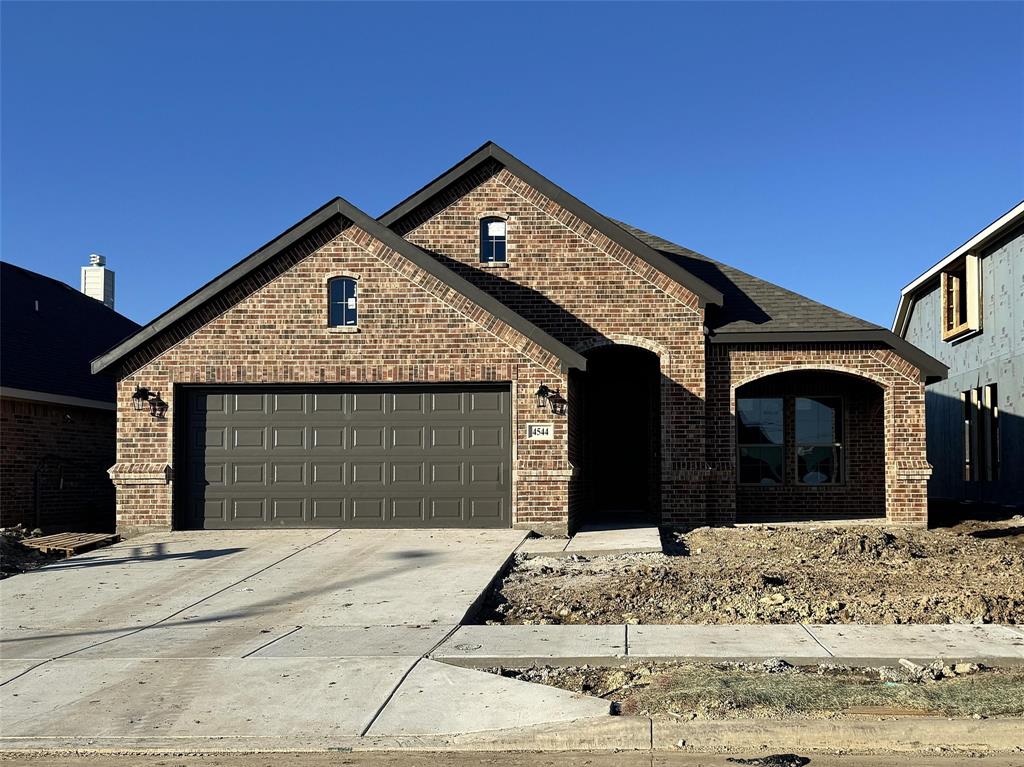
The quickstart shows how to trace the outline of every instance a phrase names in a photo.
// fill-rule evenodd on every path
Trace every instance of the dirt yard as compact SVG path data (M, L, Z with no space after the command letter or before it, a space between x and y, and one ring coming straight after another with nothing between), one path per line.
M33 548L24 545L20 542L28 534L19 526L0 529L0 580L20 573L35 569L44 565L65 558L56 554L44 554Z
M705 528L666 536L666 553L560 558L545 556L519 557L492 597L483 615L486 623L529 624L635 623L640 624L866 623L871 624L928 623L1024 623L1024 519L1019 517L997 522L967 522L952 527L927 530L855 526Z
M832 718L848 716L939 716L964 717L1019 716L1024 714L1024 670L980 669L973 664L959 664L956 671L939 661L922 675L900 667L858 669L827 664L797 668L775 659L759 664L717 664L685 663L641 664L624 667L534 667L523 669L490 669L491 673L601 697L618 703L621 714L649 716L667 715L681 720L791 717Z

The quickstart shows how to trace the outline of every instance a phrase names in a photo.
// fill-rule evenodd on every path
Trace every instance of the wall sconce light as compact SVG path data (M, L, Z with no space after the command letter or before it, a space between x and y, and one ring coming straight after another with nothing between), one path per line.
M145 387L137 386L132 396L132 405L134 410L139 411L143 410L148 406L150 411L150 415L154 418L163 419L169 406L167 402L162 399L159 392L153 392Z
M146 406L152 396L152 392L148 388L142 387L137 385L132 397L132 401L133 409L137 411L142 411Z
M542 383L535 394L538 408L543 409L546 407L550 407L552 413L558 415L565 415L567 406L567 400L562 396L558 390L553 390Z
M169 406L160 396L160 392L156 392L151 398L149 402L150 406L150 413L153 418L159 419L163 419Z

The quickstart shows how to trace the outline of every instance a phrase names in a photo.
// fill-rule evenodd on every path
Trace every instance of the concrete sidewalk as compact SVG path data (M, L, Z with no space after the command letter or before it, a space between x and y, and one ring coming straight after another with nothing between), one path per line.
M462 626L430 654L432 658L469 667L504 665L613 665L633 660L758 661L774 656L797 665L827 662L868 666L894 664L901 658L927 663L939 657L949 661L982 662L992 665L1024 665L1024 631L1020 627L996 625L792 625L614 625Z

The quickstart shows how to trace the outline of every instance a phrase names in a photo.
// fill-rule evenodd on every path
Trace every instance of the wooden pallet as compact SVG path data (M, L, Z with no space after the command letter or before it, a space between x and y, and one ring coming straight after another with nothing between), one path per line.
M63 533L33 538L22 539L21 544L36 549L44 553L60 552L66 556L70 556L99 547L109 545L120 541L120 535L116 534L86 533Z

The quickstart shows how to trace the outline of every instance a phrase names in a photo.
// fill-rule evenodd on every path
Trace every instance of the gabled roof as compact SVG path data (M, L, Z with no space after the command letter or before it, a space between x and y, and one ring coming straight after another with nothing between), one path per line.
M634 235L722 292L724 299L721 307L709 308L705 317L712 343L825 342L861 341L882 343L919 368L927 379L944 378L948 371L947 366L883 327L842 312L624 223L619 223Z
M969 239L903 288L891 330L901 336L905 336L911 309L916 295L944 269L958 259L973 250L982 249L1013 228L1024 223L1024 200Z
M613 241L696 294L703 304L721 304L723 299L721 292L652 248L633 234L596 211L494 143L488 142L463 160L379 217L379 221L387 227L393 227L402 219L470 174L486 162L496 162L534 188Z
M347 220L505 323L559 359L564 368L586 369L585 358L442 264L419 248L396 234L342 198L336 197L156 318L138 332L92 362L92 373L104 371L221 294L272 260L286 249L321 227L338 219Z
M0 263L0 385L6 392L39 393L100 403L113 403L115 399L115 384L108 379L95 377L90 372L89 362L94 356L138 330L139 325L96 300L60 281L5 262Z

